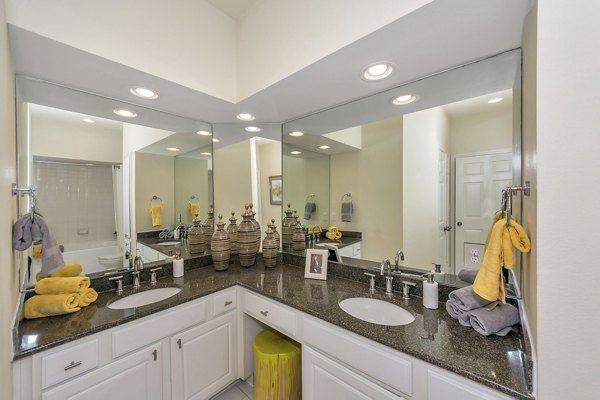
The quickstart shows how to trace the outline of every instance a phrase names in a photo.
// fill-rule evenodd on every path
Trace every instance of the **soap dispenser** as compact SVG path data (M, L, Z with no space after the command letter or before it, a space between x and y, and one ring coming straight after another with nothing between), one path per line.
M439 304L438 301L438 283L433 280L434 274L430 272L427 276L427 280L423 282L423 306L429 309L438 309Z
M434 267L434 271L432 271L434 281L443 283L445 273L441 271L441 264L432 263Z
M184 261L181 257L181 256L180 252L176 252L175 258L173 261L173 277L178 278L178 277L182 277L184 274Z

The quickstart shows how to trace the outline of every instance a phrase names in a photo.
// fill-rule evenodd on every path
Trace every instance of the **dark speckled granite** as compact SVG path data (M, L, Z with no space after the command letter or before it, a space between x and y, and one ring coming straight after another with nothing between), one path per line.
M379 289L375 295L368 295L366 282L358 282L331 274L327 281L305 280L303 269L290 264L303 264L302 259L290 259L291 255L283 255L282 259L291 263L277 266L273 269L266 269L259 258L256 266L245 268L233 263L227 272L215 272L210 266L203 266L208 260L200 258L197 265L186 264L186 273L181 279L165 275L158 279L158 286L177 286L183 288L179 294L163 301L134 309L112 310L105 306L117 296L114 291L101 292L97 301L92 305L74 314L33 320L24 320L19 323L15 344L15 358L22 358L32 354L151 314L221 290L237 284L301 311L385 345L483 384L517 398L532 399L528 380L530 365L522 336L511 332L505 337L483 337L470 328L463 327L448 315L442 303L439 310L433 311L422 308L422 299L416 296L405 302L398 293L390 300ZM409 325L393 327L376 325L356 319L341 310L337 304L343 299L357 296L372 297L390 301L411 311L417 319ZM126 287L123 296L133 293L132 287ZM145 281L141 290L150 288Z

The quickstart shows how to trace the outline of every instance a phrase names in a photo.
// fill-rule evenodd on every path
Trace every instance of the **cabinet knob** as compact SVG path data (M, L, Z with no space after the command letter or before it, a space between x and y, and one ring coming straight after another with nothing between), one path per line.
M464 224L460 221L458 221L457 224L458 226L462 226Z
M183 348L182 347L182 343L181 339L178 339L177 342L179 349Z
M232 301L225 301L224 305L227 306L231 305L232 303Z
M267 317L268 313L268 311L260 311L260 315L261 314L266 317Z
M154 349L152 353L153 355L154 361L156 361L158 357L158 353L156 349L155 350Z

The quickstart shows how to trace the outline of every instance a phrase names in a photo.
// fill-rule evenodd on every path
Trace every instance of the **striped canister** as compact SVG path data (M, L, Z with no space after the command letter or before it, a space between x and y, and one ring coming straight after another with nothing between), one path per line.
M295 228L295 230L293 236L293 253L299 255L304 255L305 245L305 235L303 229L303 227L300 222L298 222Z
M257 239L256 246L256 253L260 252L260 245L262 237L260 224L257 222L255 218L254 218L256 214L253 210L253 204L251 203L249 204L250 210L251 215L252 213L251 221L254 226L256 230L256 235Z
M242 216L243 220L238 227L238 251L241 267L249 267L255 264L257 243L256 242L257 239L256 234L256 230L251 221L252 214L251 213L247 204L246 209Z
M193 226L189 229L188 236L188 242L189 252L192 254L204 254L206 247L206 243L204 235L203 228L200 224L200 220L198 218L198 213L193 220Z
M211 241L211 250L214 268L217 271L223 271L228 269L230 257L230 240L227 233L224 229L225 223L222 219L222 215L219 215L217 225L217 229L212 236Z
M238 242L237 244L238 232L237 219L234 217L235 213L233 210L229 219L230 223L227 228L227 232L229 236L231 249L230 252L232 256L238 254Z
M273 236L276 241L278 250L279 250L281 245L281 241L279 233L277 230L277 227L275 223L275 219L273 219L271 220L271 224L270 226L273 233Z
M204 221L202 225L205 239L205 243L208 245L211 241L212 236L214 232L214 209L213 205L210 205L208 213L208 218Z
M293 213L294 213L291 209L291 204L287 204L288 208L285 212L286 217L282 220L282 237L283 251L292 251L292 239L295 228L297 221L293 217Z
M264 262L266 268L272 268L276 266L277 262L277 257L279 246L274 236L270 224L266 231L266 236L262 243L262 254Z

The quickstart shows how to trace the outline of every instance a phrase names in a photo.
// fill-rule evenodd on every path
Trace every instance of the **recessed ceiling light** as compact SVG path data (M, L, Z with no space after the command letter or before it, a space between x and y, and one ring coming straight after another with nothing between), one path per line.
M167 150L176 152L179 151L180 151L180 149L175 147L168 147Z
M249 126L244 129L248 132L254 133L262 131L261 130L261 128L254 126Z
M132 111L125 109L114 109L113 112L118 115L123 117L132 118L136 117L138 114Z
M152 90L146 88L140 87L134 87L130 89L131 93L138 97L146 99L154 99L158 98L158 94Z
M202 130L195 132L199 135L206 136L211 136L212 134L211 132L203 130Z
M94 120L89 118L85 118L84 120L83 118L83 122L90 123L95 123L95 121Z
M202 152L199 154L204 155L208 156L212 154L209 152Z
M252 114L248 113L240 113L236 115L236 118L243 121L253 121L255 118Z
M294 132L290 132L289 135L295 137L300 137L304 135L304 133L300 131L292 131Z
M326 145L322 145L317 148L324 150L329 149L330 149L330 146Z
M391 75L393 68L391 63L385 62L379 62L370 65L366 67L363 71L363 78L367 80L378 80L383 79Z
M216 143L219 142L220 142L220 140L216 138L212 138L212 142Z
M487 102L490 104L494 104L502 101L503 99L504 98L498 97L496 98L491 99Z
M303 152L299 151L291 151L290 154L297 155L301 154Z
M392 103L395 105L404 105L409 104L415 101L418 98L414 95L410 94L405 94L407 95L402 95L394 98L393 100L392 98Z

